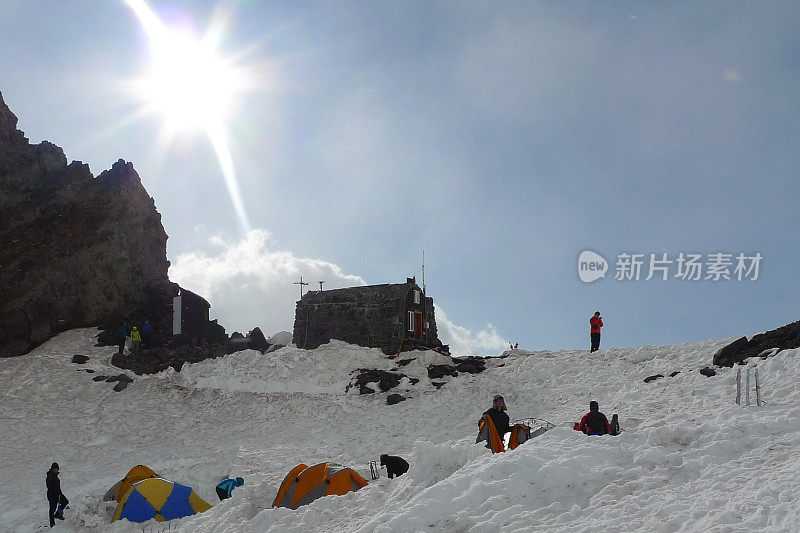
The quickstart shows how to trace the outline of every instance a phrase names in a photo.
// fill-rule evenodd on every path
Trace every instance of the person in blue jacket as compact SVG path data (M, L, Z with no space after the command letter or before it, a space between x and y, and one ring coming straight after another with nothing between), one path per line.
M234 479L226 479L220 482L216 487L216 491L218 496L220 500L224 500L230 498L234 488L244 485L244 479L241 477L237 477Z
M141 332L143 341L145 348L151 348L152 344L152 339L154 330L152 325L149 320L146 320Z

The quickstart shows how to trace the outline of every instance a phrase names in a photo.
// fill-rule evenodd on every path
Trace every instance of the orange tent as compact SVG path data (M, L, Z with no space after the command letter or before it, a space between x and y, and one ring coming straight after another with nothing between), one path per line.
M110 500L119 501L126 492L131 488L133 484L146 479L159 477L153 470L146 466L142 465L136 465L127 473L125 477L109 489L104 498L104 500Z
M289 472L281 484L272 507L284 507L295 509L301 505L305 505L321 497L331 495L342 495L351 491L355 491L367 485L367 481L353 470L338 464L325 462L308 468L305 464L298 465Z

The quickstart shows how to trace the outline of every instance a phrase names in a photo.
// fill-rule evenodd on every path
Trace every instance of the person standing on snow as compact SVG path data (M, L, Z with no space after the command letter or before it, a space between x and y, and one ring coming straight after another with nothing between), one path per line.
M590 411L583 416L578 429L588 435L604 435L610 433L610 426L607 418L603 413L599 411L599 406L597 401L590 401Z
M217 484L216 488L216 492L220 500L220 501L231 498L232 493L233 489L240 486L244 485L244 479L241 477L237 477L234 479L226 479Z
M388 478L392 479L396 474L397 478L407 472L409 468L409 463L399 456L391 456L383 453L380 457L380 466L386 466Z
M68 506L69 500L62 494L60 486L60 481L58 477L59 473L59 466L55 461L51 466L50 470L47 471L46 478L47 497L49 504L49 521L50 527L54 527L55 523L55 519L64 520L63 511Z
M152 344L153 327L149 320L146 320L141 333L145 348L150 349Z
M596 311L593 317L591 317L589 321L591 327L590 332L591 342L591 346L590 353L599 350L600 341L601 335L601 329L603 325L602 317L600 316L600 312Z
M483 415L489 415L500 438L503 439L505 434L511 431L509 424L509 417L506 412L506 407L504 399L501 395L496 395L493 400L493 407L483 413Z
M120 324L117 331L117 336L118 352L120 355L124 353L124 348L127 336L127 332L124 324Z
M131 340L131 354L138 354L142 338L140 333L137 327L133 325L130 336Z

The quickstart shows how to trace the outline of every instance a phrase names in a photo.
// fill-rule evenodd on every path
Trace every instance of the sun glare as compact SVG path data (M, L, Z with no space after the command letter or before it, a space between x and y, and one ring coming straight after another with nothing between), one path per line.
M164 121L163 141L167 143L181 131L203 131L208 137L216 155L232 202L243 230L248 231L249 225L240 192L228 141L227 127L228 113L237 94L247 88L247 77L244 70L235 66L233 62L222 56L216 48L219 35L210 30L202 39L182 29L166 27L143 0L125 0L135 13L148 37L151 63L148 73L134 84L134 90L146 110L161 115ZM212 29L220 29L212 24Z
M171 129L199 128L216 130L225 124L228 110L236 93L241 87L238 73L227 65L215 50L204 43L196 41L189 35L174 34L153 44L151 72L141 82L140 90L142 95L158 112L162 113Z

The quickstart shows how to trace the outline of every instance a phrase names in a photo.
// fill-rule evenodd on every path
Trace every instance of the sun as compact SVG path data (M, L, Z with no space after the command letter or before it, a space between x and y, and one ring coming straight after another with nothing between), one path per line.
M162 115L169 130L202 129L215 134L226 124L230 107L234 99L247 85L243 72L218 52L215 35L211 33L202 38L179 28L167 28L156 16L143 0L127 0L142 24L150 44L150 67L146 75L136 82L136 91L148 109Z
M243 231L247 232L250 228L238 184L227 132L230 107L239 93L250 88L246 68L237 66L234 61L221 55L217 48L221 25L214 25L202 38L182 29L166 27L144 0L126 0L138 18L148 38L150 51L150 62L148 72L132 84L136 98L143 101L140 114L154 113L163 117L164 123L160 144L165 148L180 132L201 131L206 134L215 153L232 203Z

